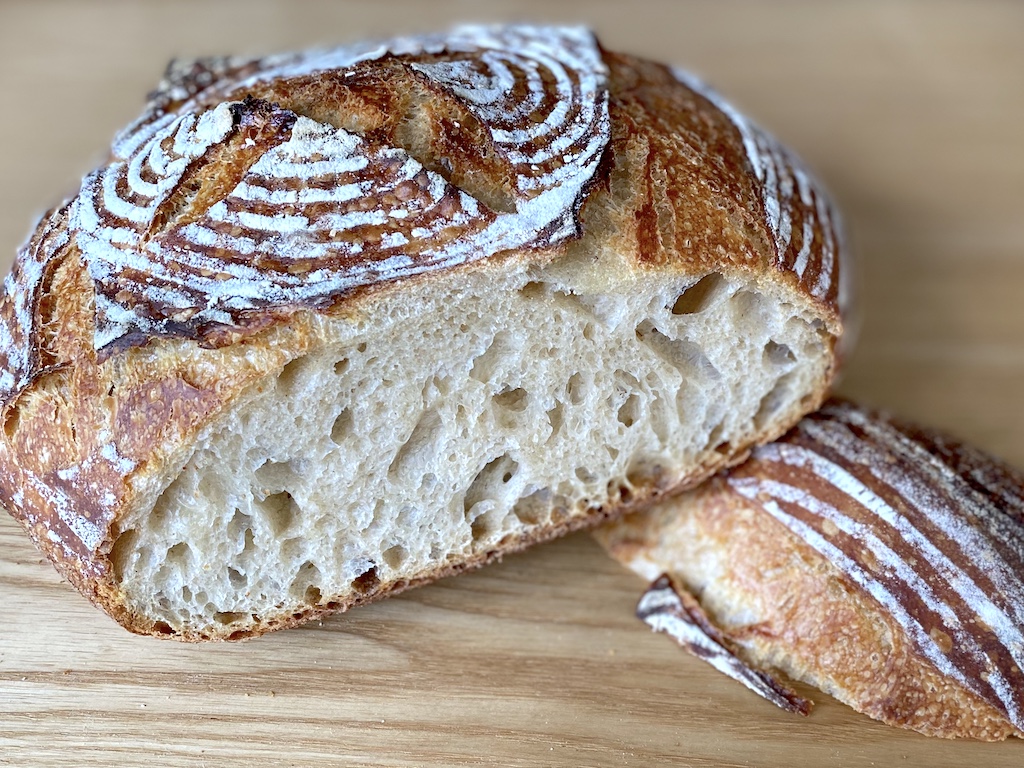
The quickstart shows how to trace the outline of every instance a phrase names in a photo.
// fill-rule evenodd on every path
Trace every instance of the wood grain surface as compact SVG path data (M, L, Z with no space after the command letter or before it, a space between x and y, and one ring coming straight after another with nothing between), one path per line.
M586 20L611 47L683 64L697 70L804 157L835 193L861 261L862 331L840 391L867 402L952 431L1024 467L1024 70L1024 4L999 3L523 2L498 5L476 2L0 2L0 259L5 270L36 213L77 187L79 177L99 161L114 132L135 116L170 56L260 52L445 26L458 19ZM646 630L631 614L643 585L606 558L587 535L573 536L484 570L315 624L238 645L186 646L129 636L63 584L11 520L1 518L0 532L0 766L470 765L547 766L1021 766L1024 743L942 742L881 726L804 687L819 704L809 719L783 713Z

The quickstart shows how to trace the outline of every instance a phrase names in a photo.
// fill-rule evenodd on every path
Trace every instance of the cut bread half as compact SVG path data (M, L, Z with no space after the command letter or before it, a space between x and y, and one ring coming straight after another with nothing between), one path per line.
M663 66L601 51L589 33L573 29L503 27L257 61L210 60L173 68L146 115L117 141L112 162L86 179L78 199L47 217L21 255L1 308L6 325L5 428L0 451L1 500L71 581L131 631L189 640L242 638L377 598L648 504L741 459L751 446L776 437L821 402L833 375L840 322L839 245L826 198L795 160L708 90Z
M376 308L372 315L390 318L362 328L345 321L325 324L325 341L243 392L198 435L170 484L123 517L112 560L130 609L172 627L250 627L260 620L355 600L489 559L495 554L592 522L608 513L702 477L738 455L736 450L768 437L808 407L805 399L829 374L828 340L812 318L754 286L712 274L700 280L661 281L640 292L633 283L600 293L576 293L574 286L515 269L504 275L477 273L453 292L443 284Z

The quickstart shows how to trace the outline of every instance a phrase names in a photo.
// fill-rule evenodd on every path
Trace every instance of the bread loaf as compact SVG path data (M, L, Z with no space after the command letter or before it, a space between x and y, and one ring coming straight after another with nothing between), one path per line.
M715 664L753 687L773 669L810 684L878 720L931 735L992 740L1024 735L1024 476L963 443L839 401L831 401L779 441L756 449L750 460L677 499L597 531L598 538L613 556L649 580L666 573L640 603L643 618L699 649L713 641ZM784 687L776 680L758 690L767 697ZM775 703L800 711L783 697Z
M826 195L792 156L696 80L662 65L604 51L586 29L512 26L460 28L441 36L402 39L258 59L214 58L172 64L141 117L116 138L107 163L85 178L76 196L44 217L17 260L0 303L0 500L72 584L133 632L190 640L243 638L381 597L640 507L666 492L695 484L786 429L819 404L834 373L842 290L839 235Z

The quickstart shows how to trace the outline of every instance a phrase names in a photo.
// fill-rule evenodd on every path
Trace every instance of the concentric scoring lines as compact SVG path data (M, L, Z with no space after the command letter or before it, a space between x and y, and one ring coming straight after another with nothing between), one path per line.
M1021 522L1003 509L1012 479L1014 511L1020 509L1024 480L987 459L992 472L978 472L979 454L973 451L966 461L953 461L961 452L949 443L835 401L803 422L782 441L755 450L752 461L730 474L728 483L733 490L767 511L834 564L877 601L905 631L913 644L940 672L956 680L1003 712L1018 730L1024 728L1024 535Z
M580 28L462 27L445 37L403 38L378 46L365 45L266 60L266 64L226 60L203 70L204 82L169 84L144 116L115 140L113 162L87 177L71 212L71 225L97 289L97 350L125 338L131 343L167 333L203 339L210 329L244 327L248 316L276 308L322 307L350 289L488 257L504 250L553 245L578 233L577 211L609 139L606 70L592 34ZM163 228L158 211L182 183L183 176L233 134L233 104L225 103L206 111L198 105L212 93L236 93L247 84L372 62L387 55L407 57L406 65L459 99L489 132L497 150L513 168L518 192L514 212L494 212L415 160L405 150L295 115L290 137L265 151L229 193L196 218ZM232 79L232 66L246 75ZM186 98L174 111L168 105Z
M841 310L847 309L850 277L838 262L841 251L841 221L821 189L821 184L810 175L795 156L770 135L747 118L728 101L699 78L679 67L671 70L677 80L706 99L729 119L739 134L748 160L758 181L761 201L773 241L776 260L780 267L795 272L812 295L825 302L838 299Z

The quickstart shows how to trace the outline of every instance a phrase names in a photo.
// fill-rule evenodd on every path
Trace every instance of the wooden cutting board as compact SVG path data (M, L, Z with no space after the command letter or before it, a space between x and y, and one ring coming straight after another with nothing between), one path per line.
M472 3L90 2L6 2L0 5L0 252L6 266L36 214L98 162L114 131L134 117L169 56L225 52L254 53L448 25L462 17L587 20L610 47L681 63L696 69L804 156L837 195L862 264L863 328L842 392L959 434L1023 467L1024 453L1024 123L1024 4L850 3L523 2L482 8ZM881 726L804 687L818 707L807 719L783 713L647 630L631 613L644 584L609 561L586 535L573 536L484 570L315 624L243 644L193 647L129 636L63 584L11 520L2 517L0 532L0 766L490 765L529 766L635 765L724 766L1022 766L1024 743L942 742Z

